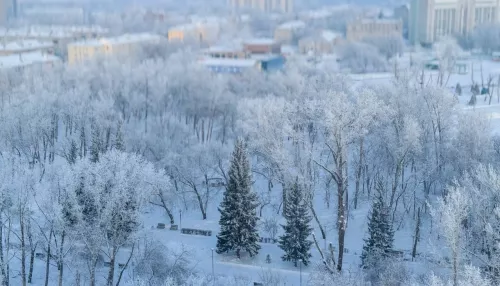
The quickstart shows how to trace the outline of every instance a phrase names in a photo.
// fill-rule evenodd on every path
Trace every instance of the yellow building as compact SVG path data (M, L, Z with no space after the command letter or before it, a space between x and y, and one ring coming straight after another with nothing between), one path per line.
M359 41L369 37L399 36L403 36L403 23L401 19L361 19L348 23L346 29L346 39L350 41Z
M240 10L244 9L255 10L262 12L271 12L294 13L294 0L228 0L228 4L232 10Z
M105 38L96 40L77 42L69 44L67 48L68 54L68 63L71 64L82 62L96 57L109 56L116 56L131 55L137 52L142 46L150 44L158 44L161 40L161 36L150 34L128 34L114 38Z

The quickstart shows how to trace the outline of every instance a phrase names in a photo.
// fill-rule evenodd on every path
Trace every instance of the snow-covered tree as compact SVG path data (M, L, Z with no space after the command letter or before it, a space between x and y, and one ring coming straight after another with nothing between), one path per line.
M453 186L447 189L448 193L443 199L439 199L436 209L432 211L432 215L439 221L440 230L446 239L448 248L449 248L451 257L450 261L452 268L453 285L458 286L459 278L459 274L462 268L461 262L462 260L462 251L465 237L464 228L470 205L468 202L469 198L467 197L463 187Z
M384 259L388 258L393 247L394 237L394 233L389 213L389 209L384 200L381 190L378 190L373 202L368 224L368 236L365 240L361 257L361 266L364 268L376 268L378 264L384 263Z
M287 198L287 208L284 214L286 220L286 224L282 225L284 233L279 239L279 247L286 253L281 257L285 261L293 261L295 268L300 260L303 264L307 266L311 255L310 250L313 242L308 239L312 232L312 227L310 226L311 218L308 211L309 207L304 195L304 191L296 181L291 187L291 189Z
M217 253L222 253L231 251L235 251L238 258L241 257L241 250L247 251L251 257L255 255L260 251L259 236L257 226L258 217L256 211L258 205L257 196L252 190L252 186L250 166L244 144L243 140L237 140L231 159L231 164L228 172L229 180L221 203L219 209L221 215L219 223L221 229L217 237Z

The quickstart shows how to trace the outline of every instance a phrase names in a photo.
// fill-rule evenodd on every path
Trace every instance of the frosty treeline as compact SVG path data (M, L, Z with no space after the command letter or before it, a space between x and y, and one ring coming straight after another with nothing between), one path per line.
M315 237L320 245L333 225L332 252L321 247L321 255L310 256L312 285L350 285L338 279L364 280L340 275L344 268L344 248L352 211L378 200L383 200L385 221L396 232L402 228L421 229L420 235L446 245L441 252L421 254L420 244L423 239L412 241L406 249L416 248L414 260L431 255L449 265L450 275L432 280L450 280L456 284L483 276L496 282L500 275L500 265L497 245L500 238L499 184L500 140L490 136L489 122L472 112L464 112L443 82L419 70L399 70L390 83L371 86L351 81L347 76L313 68L292 60L284 73L265 75L253 71L241 76L215 76L193 63L189 54L180 53L167 57L141 57L119 61L107 60L75 67L59 66L50 70L0 71L0 271L3 285L24 285L43 275L44 285L120 285L130 271L146 279L153 277L151 269L165 269L156 263L169 259L153 258L152 245L138 247L145 231L141 215L147 207L162 208L172 224L178 223L174 210L189 209L198 212L200 219L211 218L210 207L220 202L223 190L212 185L213 180L231 181L230 160L236 137L245 138L253 178L268 182L268 188L253 188L257 198L256 215L260 216L268 210L292 219L295 205L312 217L308 225L319 230ZM134 267L119 267L116 256L124 248L133 250L125 261L135 261ZM308 259L308 251L286 252L286 260ZM174 272L178 276L164 278L187 282L188 266ZM38 252L44 257L44 267L33 268L33 261ZM95 275L103 260L109 264L105 275ZM319 203L325 203L329 216L318 216ZM301 248L307 248L315 239L309 235ZM296 198L295 182L300 188L300 203ZM483 269L480 274L468 265ZM397 258L388 256L388 264Z

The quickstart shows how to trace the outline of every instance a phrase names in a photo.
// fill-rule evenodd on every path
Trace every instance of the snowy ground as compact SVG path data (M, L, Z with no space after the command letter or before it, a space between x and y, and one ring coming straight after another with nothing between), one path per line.
M159 208L152 208L144 219L146 227L152 236L170 247L180 247L181 245L194 250L197 271L210 274L212 270L212 247L215 249L219 215L216 208L219 202L215 201L209 204L208 220L202 220L199 210L195 208L188 211L183 211L181 227L209 230L213 232L211 237L181 234L177 231L171 231L167 229L163 230L155 229L158 222L168 223L168 219ZM300 285L300 277L302 272L303 285L307 285L308 274L311 267L303 267L301 272L290 263L282 262L280 258L282 252L276 244L261 244L262 248L258 256L253 258L245 257L239 260L232 256L214 254L214 271L216 275L239 275L246 276L257 282L264 271L270 271L281 276L285 286ZM467 112L476 112L485 116L490 120L492 132L500 133L500 107L495 90L492 104L488 105L483 96L478 96L476 107L466 105L470 98L471 73L463 75L453 74L447 84L452 90L458 81L463 86L463 95L459 97L460 106ZM365 235L369 205L365 203L356 210L350 212L346 238L346 247L348 251L345 255L345 268L356 267L360 263L359 259ZM334 223L335 213L335 206L326 207L323 194L317 194L316 208L320 219L327 229L327 241L336 245L336 233ZM411 248L413 226L404 226L396 232L395 248L409 252ZM370 84L389 84L393 74L381 74L359 75L353 76L354 80ZM483 71L485 79L490 73L498 77L500 69L500 64L483 60ZM414 270L425 272L435 270L431 264L418 260L414 262L407 261L407 265ZM430 253L441 246L424 240L421 244L419 251L425 253ZM481 84L478 61L470 61L474 66L475 81ZM278 216L271 206L265 208L263 217ZM319 257L317 250L313 248L312 255L312 263L317 262ZM422 230L424 237L433 231L428 226L424 226ZM320 232L315 222L313 222L316 235L320 238ZM272 261L269 265L265 260L267 254L271 255ZM179 220L179 210L174 210L177 224ZM319 240L321 247L325 246L325 241ZM257 181L258 186L266 183ZM426 260L432 260L432 257L425 257ZM279 193L279 189L272 191ZM261 236L267 236L263 232Z

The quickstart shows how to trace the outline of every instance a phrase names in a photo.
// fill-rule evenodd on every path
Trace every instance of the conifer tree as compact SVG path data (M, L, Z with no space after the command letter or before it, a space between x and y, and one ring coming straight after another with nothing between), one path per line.
M308 212L308 206L304 196L303 191L299 186L295 181L287 197L287 207L284 216L286 220L286 225L282 225L285 232L284 235L279 237L279 246L285 253L282 257L283 261L293 261L296 268L301 259L304 265L308 265L311 256L310 251L313 242L307 239L312 234L312 229L310 226L311 217Z
M256 210L258 203L257 196L251 189L252 182L251 179L250 166L243 141L237 140L232 156L230 168L228 173L229 179L219 210L221 214L219 224L221 229L217 237L217 247L216 252L220 254L224 252L235 251L239 259L241 250L247 251L251 257L256 255L260 249L259 240L259 235L257 229L257 224L258 218Z
M101 150L101 145L100 132L98 127L96 123L92 124L92 134L90 154L90 160L95 163L99 161L99 154Z
M123 136L122 127L122 123L120 122L117 127L116 138L115 137L114 148L117 150L121 151L125 151L124 141Z
M379 191L373 202L368 224L368 238L364 240L365 242L361 257L362 262L361 266L364 268L372 267L375 262L380 260L389 256L393 246L394 234L388 208L384 202L381 192Z

